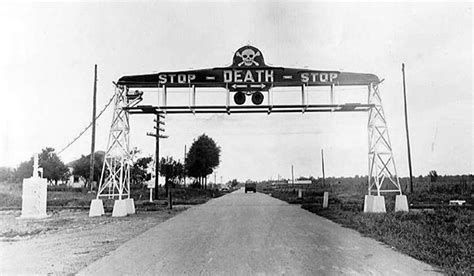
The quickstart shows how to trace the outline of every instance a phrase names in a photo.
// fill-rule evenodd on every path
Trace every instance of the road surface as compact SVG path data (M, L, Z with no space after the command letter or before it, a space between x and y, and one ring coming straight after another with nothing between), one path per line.
M295 206L260 193L245 193L240 190L190 209L164 222L126 243L105 257L93 263L82 271L81 274L112 275L122 274L159 275L179 274L198 275L360 275L432 275L436 273L433 267L397 252L374 240L362 237L358 232L340 226L330 221Z

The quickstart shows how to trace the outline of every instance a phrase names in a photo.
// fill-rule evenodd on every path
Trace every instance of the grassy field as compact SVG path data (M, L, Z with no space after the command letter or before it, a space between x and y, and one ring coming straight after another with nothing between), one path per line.
M286 192L271 191L272 196L294 204L301 204L302 208L332 220L342 225L359 231L362 235L370 237L385 243L399 251L425 262L439 267L448 274L474 275L474 264L472 260L474 245L474 216L472 192L472 182L462 183L448 183L438 182L431 186L423 185L418 185L415 193L408 195L409 205L420 207L416 209L412 208L409 213L393 212L394 206L394 196L386 197L387 213L381 214L373 214L363 213L364 194L356 191L357 185L344 189L343 185L351 184L341 182L332 186L320 187L304 194L302 199L297 198L297 193L292 191ZM470 207L448 206L449 199L465 199ZM322 209L322 194L323 190L330 190L329 208Z
M47 205L48 209L59 208L88 208L92 199L96 199L96 193L78 188L71 188L63 185L57 186L48 186L47 199ZM173 204L180 205L192 205L205 203L210 199L223 195L223 193L217 191L188 188L181 188L173 188ZM21 208L21 203L22 187L20 183L0 183L0 209L17 209ZM154 200L154 203L149 203L149 190L145 188L132 188L131 196L135 201L137 209L148 210L156 210L167 205L167 198L163 187L159 191L159 200ZM104 199L104 207L106 211L111 211L113 206L113 200Z

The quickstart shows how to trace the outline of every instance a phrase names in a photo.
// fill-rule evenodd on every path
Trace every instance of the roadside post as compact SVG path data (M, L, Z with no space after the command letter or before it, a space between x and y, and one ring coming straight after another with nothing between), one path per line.
M324 192L323 201L323 208L328 208L328 192Z
M153 194L152 192L155 185L155 181L153 177L152 179L151 179L147 182L147 186L150 190L150 195L149 202L153 202L152 196Z

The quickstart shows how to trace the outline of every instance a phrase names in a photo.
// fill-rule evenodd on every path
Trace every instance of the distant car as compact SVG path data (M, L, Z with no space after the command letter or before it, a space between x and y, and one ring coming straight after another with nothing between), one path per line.
M231 190L227 187L223 187L223 189L222 187L220 191L224 192L228 192Z
M256 193L256 183L246 183L245 186L245 193L252 191L255 193Z

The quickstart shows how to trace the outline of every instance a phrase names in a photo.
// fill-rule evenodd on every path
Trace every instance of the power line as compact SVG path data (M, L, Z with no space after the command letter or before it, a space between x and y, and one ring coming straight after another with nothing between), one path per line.
M93 121L91 121L89 125L74 139L61 150L58 152L58 156L59 155L65 150L68 148L75 142L91 127L93 123ZM103 113L108 107L112 102L115 96L115 94L114 94L105 106L96 117L95 119L97 120Z

